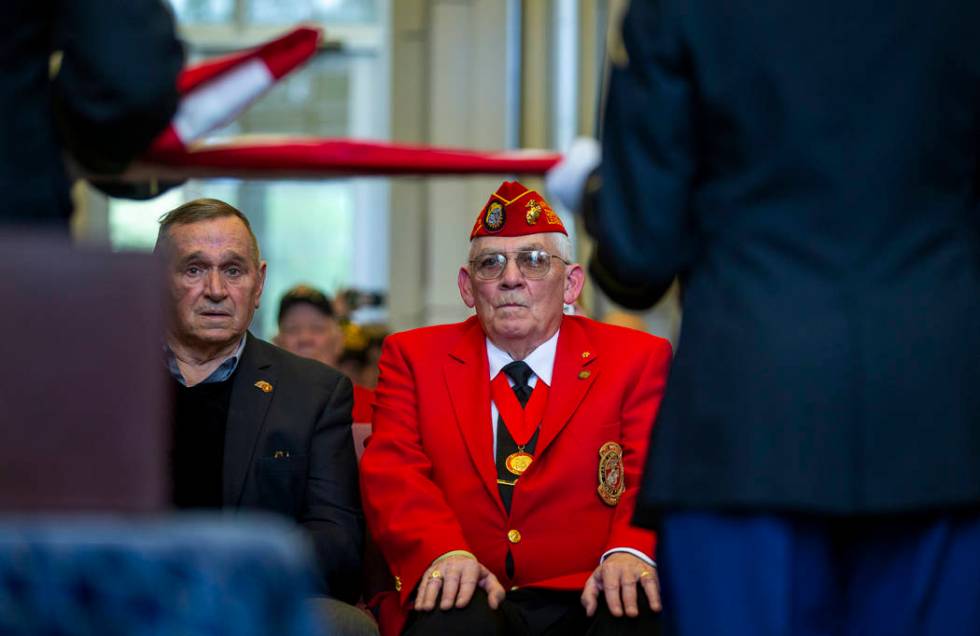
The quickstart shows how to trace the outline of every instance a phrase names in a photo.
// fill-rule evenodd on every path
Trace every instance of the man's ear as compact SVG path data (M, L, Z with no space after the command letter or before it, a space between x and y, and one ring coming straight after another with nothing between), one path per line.
M567 266L567 270L565 276L564 298L564 303L568 305L573 305L577 300L581 293L585 283L585 273L582 267L578 263L573 263Z
M266 261L261 261L257 271L257 285L255 295L254 306L257 310L260 305L260 301L263 290L266 275L267 263Z
M475 294L473 288L473 282L467 267L461 267L458 274L458 285L461 296L464 303L468 308L473 308L475 305Z

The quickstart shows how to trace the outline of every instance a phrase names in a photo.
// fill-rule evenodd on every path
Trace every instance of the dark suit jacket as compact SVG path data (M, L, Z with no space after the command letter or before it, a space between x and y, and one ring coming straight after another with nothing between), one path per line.
M102 172L119 171L167 125L177 106L176 78L183 64L182 48L175 36L172 16L161 0L6 0L0 4L0 223L64 223L70 213L69 182L62 157L65 146L85 167ZM48 61L55 50L63 51L59 74L52 81Z
M326 595L350 602L359 597L364 525L358 487L357 465L351 432L352 384L345 375L318 362L295 356L249 334L235 375L226 430L224 461L224 505L231 508L268 510L290 517L305 527L312 537Z
M846 0L770 2L751 0L634 0L623 27L628 64L614 69L605 112L601 193L591 227L599 242L592 273L616 300L647 307L679 276L683 287L684 323L653 441L638 517L647 522L663 507L799 510L835 514L902 512L980 503L980 190L980 4L974 0L939 2Z

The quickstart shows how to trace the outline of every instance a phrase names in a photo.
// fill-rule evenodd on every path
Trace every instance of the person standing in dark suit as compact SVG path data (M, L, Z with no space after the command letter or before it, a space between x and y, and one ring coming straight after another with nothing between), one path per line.
M171 310L170 326L166 335L166 356L176 398L172 464L174 504L179 508L224 508L238 510L267 510L295 520L311 535L321 577L320 588L331 634L376 634L376 627L366 615L349 605L359 598L364 529L351 427L352 385L344 375L318 362L296 356L254 337L247 330L262 295L266 268L246 217L234 207L214 199L198 199L172 210L162 220L155 250L163 256Z
M659 553L667 631L686 635L980 634L980 329L980 23L980 3L970 0L925 4L909 0L800 2L634 0L623 24L623 48L616 47L604 121L601 167L590 182L586 223L598 242L590 273L614 300L634 308L650 307L678 277L682 288L683 327L654 435L635 520L660 527Z
M0 7L0 199L0 225L38 224L65 227L71 213L70 182L65 163L65 151L86 168L99 173L119 172L166 127L177 107L176 78L183 65L183 49L175 35L172 13L161 0L5 0ZM58 52L57 62L52 65L52 55Z

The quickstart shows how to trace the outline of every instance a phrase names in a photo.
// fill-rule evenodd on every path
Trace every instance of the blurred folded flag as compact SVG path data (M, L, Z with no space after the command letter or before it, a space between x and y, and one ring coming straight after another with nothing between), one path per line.
M178 91L181 97L178 111L170 125L151 146L150 156L182 153L188 145L232 122L282 78L309 60L315 53L322 34L319 29L299 27L282 36L251 50L233 54L191 66L185 69L178 78Z
M185 69L177 81L182 100L176 115L168 128L122 178L127 181L172 180L201 177L274 178L316 178L357 175L496 174L543 174L560 160L560 155L549 151L484 151L398 144L375 141L305 137L242 136L230 139L208 140L207 136L232 122L281 79L307 62L316 53L322 34L317 28L299 27L278 38L251 50L204 62Z

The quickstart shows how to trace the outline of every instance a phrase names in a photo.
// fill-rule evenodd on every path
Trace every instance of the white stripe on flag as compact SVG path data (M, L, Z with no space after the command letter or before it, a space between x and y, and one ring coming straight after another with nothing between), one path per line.
M172 123L177 134L183 143L187 144L232 122L252 103L275 83L275 79L263 61L258 57L245 62L212 80L183 98Z

